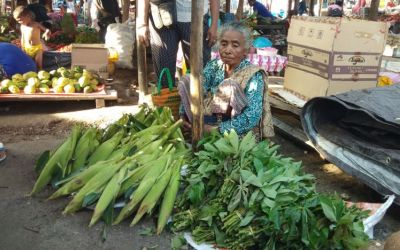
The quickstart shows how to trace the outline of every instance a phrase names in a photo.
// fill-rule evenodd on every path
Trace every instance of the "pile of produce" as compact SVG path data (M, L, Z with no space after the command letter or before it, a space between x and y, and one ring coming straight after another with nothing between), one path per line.
M250 132L241 140L234 131L221 135L216 132L205 138L200 142L200 151L196 153L188 167L187 173L183 178L184 190L177 201L178 212L173 215L173 230L178 231L190 231L194 240L198 243L206 242L215 244L219 247L233 249L358 249L368 242L368 237L363 231L363 224L362 219L367 217L367 212L362 211L355 207L347 207L342 199L332 195L323 195L316 192L313 175L301 173L301 163L283 157L277 153L278 146L265 141L257 144L254 135Z
M158 206L158 215L157 232L161 233L172 211L180 182L180 174L181 166L185 164L189 152L185 146L180 128L182 121L173 122L170 109L152 110L144 105L136 115L130 115L126 114L103 131L93 127L85 129L74 127L70 136L52 153L45 152L39 159L36 167L41 172L30 195L34 195L41 191L47 184L51 183L59 189L48 198L52 199L73 194L73 198L66 207L63 213L70 214L88 206L95 206L90 225L91 226L103 218L107 224L117 224L136 212L132 225L136 224L146 213L154 215ZM124 202L124 208L114 217L114 205L117 201Z
M16 94L23 93L27 94L44 93L73 93L77 92L90 93L94 91L97 91L99 82L98 78L91 72L76 66L71 70L62 67L48 72L43 70L38 72L28 72L22 75L17 73L9 79L2 80L0 84L0 93L5 94Z
M75 39L75 43L84 44L98 43L100 42L98 33L96 29L88 27L89 26L83 26L85 27L81 27L77 28L77 33Z
M9 20L11 18L7 16L0 16L0 42L10 42L15 39L17 38L17 34L13 32L11 32Z

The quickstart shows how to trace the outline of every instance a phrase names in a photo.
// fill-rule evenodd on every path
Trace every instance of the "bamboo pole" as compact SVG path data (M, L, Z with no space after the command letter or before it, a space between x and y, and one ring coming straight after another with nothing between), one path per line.
M124 21L128 20L129 16L130 0L123 0L122 5L122 22L126 22Z
M1 0L1 13L4 14L6 13L6 0Z
M378 12L379 6L380 1L378 0L371 0L370 11L369 9L368 19L372 21L376 21L378 16Z
M236 18L237 20L241 20L243 15L244 0L239 0L238 5L238 6L236 14Z
M232 0L226 0L225 7L225 13L230 13L231 1Z
M136 37L137 57L138 76L139 94L139 102L144 99L144 96L148 93L147 84L148 81L147 76L147 68L146 51L146 47L144 43L140 43L139 39L137 33L138 35L137 28L136 31ZM137 14L138 8L136 8L136 17L138 16ZM137 20L135 23L138 24Z
M319 7L318 12L318 16L321 16L322 8L323 0L319 0Z
M201 107L203 103L202 84L201 78L202 74L203 64L202 52L203 46L203 12L204 0L199 0L195 1L192 1L192 7L190 45L190 60L191 70L190 79L191 85L190 89L191 101L191 110L193 115L192 128L192 144L194 147L201 138L203 134L203 111Z
M315 2L314 0L310 0L309 3L309 15L311 16L315 16L314 9Z

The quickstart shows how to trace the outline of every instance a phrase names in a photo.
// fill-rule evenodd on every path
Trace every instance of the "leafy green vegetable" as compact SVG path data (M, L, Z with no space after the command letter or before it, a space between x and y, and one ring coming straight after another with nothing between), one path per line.
M251 132L240 139L234 131L221 135L212 133L202 139L199 143L199 149L188 168L188 174L183 178L184 190L178 198L177 205L179 211L174 215L172 228L176 231L191 231L195 242L211 242L232 250L237 249L358 249L369 240L363 231L362 219L366 217L366 213L354 207L346 207L344 201L334 195L322 195L317 193L315 189L314 176L301 172L301 163L278 154L279 145L274 145L267 141L257 143L254 136Z

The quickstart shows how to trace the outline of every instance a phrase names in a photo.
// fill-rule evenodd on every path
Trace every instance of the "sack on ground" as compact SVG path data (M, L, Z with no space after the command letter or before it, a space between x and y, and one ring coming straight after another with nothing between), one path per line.
M133 69L133 61L132 63L135 38L135 33L128 24L122 23L113 23L108 25L107 32L105 38L105 44L107 48L112 48L116 50L118 54L118 61L115 63L117 68Z

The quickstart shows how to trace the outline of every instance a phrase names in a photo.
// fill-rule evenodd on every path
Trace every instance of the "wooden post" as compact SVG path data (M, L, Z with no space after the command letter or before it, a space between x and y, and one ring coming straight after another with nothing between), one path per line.
M378 0L371 0L371 3L369 12L368 16L368 20L375 21L377 20L378 14L379 5L380 1Z
M147 87L147 67L146 52L146 48L145 44L139 42L138 33L136 28L136 37L137 57L138 76L139 94L139 103L143 100L145 96L148 92ZM138 9L136 7L136 17L138 16L137 13ZM134 23L138 23L137 21Z
M236 19L240 21L242 18L243 14L244 0L239 0L238 5L237 11L236 14Z
M319 7L318 12L318 16L321 16L323 1L324 0L319 0Z
M290 21L292 10L292 8L293 0L288 0L287 11L287 17Z
M231 0L226 0L225 7L225 13L230 13Z
M6 11L6 0L1 0L1 8L0 13L5 15Z
M123 0L122 5L122 22L125 22L129 17L129 16L130 0Z
M294 6L293 11L294 9L293 14L296 15L298 14L298 10L299 0L294 0Z
M202 81L203 57L202 59L203 41L203 12L204 0L198 0L196 1L192 1L192 15L190 42L190 62L191 68L190 81L191 85L190 89L191 101L191 110L193 115L192 132L192 144L194 149L198 141L202 138L203 132L203 111L201 107L203 106Z
M314 9L315 2L314 0L310 0L309 3L309 15L311 16L315 16Z

